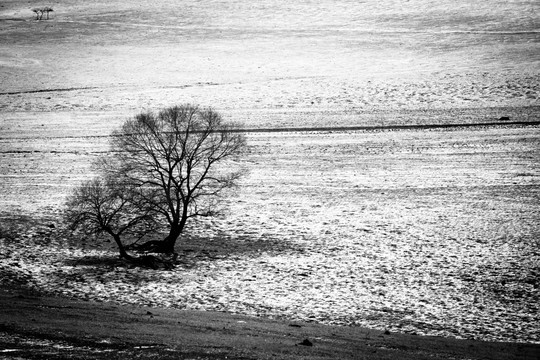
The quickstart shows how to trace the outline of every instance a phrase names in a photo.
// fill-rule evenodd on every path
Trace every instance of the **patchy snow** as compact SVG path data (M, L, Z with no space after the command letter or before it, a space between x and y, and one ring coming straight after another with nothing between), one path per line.
M539 164L534 161L540 148L537 127L512 128L497 127L472 130L436 131L286 133L249 135L250 151L244 162L248 173L237 196L230 199L227 217L196 222L179 242L180 263L173 271L156 271L130 267L118 261L112 244L92 239L67 238L44 224L28 229L22 226L13 240L2 239L0 265L3 278L21 281L38 290L81 299L174 308L218 311L353 326L362 326L421 334L503 341L540 342L538 217L540 213L538 184ZM54 189L41 188L19 193L19 204L53 204L57 196Z

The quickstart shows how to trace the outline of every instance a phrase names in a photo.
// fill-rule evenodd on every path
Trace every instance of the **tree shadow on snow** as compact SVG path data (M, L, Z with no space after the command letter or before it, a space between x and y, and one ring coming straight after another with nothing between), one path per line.
M127 271L127 275L123 275L123 281L137 283L155 280L160 271L170 271L181 272L188 269L195 269L201 264L223 260L233 260L246 257L255 259L263 255L282 255L297 256L307 251L307 245L293 242L271 236L259 237L254 238L249 236L232 236L224 234L210 238L193 234L185 234L179 240L176 247L178 256L172 269L153 269L147 266L143 266L122 259L116 254L111 252L100 255L95 254L79 257L67 258L61 264L72 267L69 271L65 269L57 271L55 275L65 280L80 281L89 277L110 277L112 272L120 272Z
M92 266L108 268L112 267L116 267L125 265L125 261L121 260L119 256L110 254L112 255L90 255L82 257L72 258L64 260L62 264L69 266Z
M195 256L205 260L223 259L239 257L251 257L256 258L264 254L270 255L299 254L306 252L306 245L295 242L273 235L267 235L263 237L256 237L248 235L237 235L233 236L223 233L210 238L194 234L186 234L178 243L175 250L183 257Z

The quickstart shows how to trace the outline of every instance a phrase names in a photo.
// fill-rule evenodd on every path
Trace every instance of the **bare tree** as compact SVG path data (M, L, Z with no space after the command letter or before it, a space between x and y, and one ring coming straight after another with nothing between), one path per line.
M46 20L50 19L49 18L49 13L54 11L51 7L47 6L43 7L30 9L36 14L36 20L42 20L43 14L46 14Z
M40 8L33 8L32 10L36 15L36 20L41 20L41 19L43 15L43 10Z
M47 6L42 9L42 12L46 13L47 17L46 16L47 21L49 18L49 14L50 12L54 12L54 10L50 7Z
M222 198L228 190L235 187L241 174L240 169L234 170L228 160L235 160L242 152L246 144L245 136L233 124L224 122L221 116L211 109L187 104L168 108L157 113L151 112L142 113L125 122L121 128L113 133L111 140L111 156L102 159L98 166L101 172L114 178L130 191L137 190L137 207L152 210L168 227L167 236L162 240L143 243L138 249L155 252L173 253L176 242L190 218L214 216L220 213Z
M125 232L140 228L145 232L153 228L155 223L151 209L145 209L138 206L137 195L136 191L130 191L124 188L124 185L117 182L110 178L105 181L99 177L85 182L75 189L68 198L66 204L66 219L71 230L80 230L87 234L94 234L105 233L112 236L118 247L121 257L128 260L135 260L127 252L121 237Z

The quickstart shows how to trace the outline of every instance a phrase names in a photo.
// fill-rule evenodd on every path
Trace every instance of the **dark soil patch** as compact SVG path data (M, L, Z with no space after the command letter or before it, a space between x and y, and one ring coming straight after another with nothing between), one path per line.
M21 289L0 289L0 305L3 309L0 324L0 358L46 359L109 359L132 358L155 359L371 359L454 359L458 358L477 359L538 359L540 345L528 344L482 342L398 334L351 327L337 327L314 324L271 320L219 313L147 308L68 300L63 298L43 296Z

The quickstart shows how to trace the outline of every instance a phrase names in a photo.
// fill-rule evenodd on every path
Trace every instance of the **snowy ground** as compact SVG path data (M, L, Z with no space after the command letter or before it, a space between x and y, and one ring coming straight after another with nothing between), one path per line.
M119 264L111 246L91 239L61 238L46 225L60 222L53 216L33 230L22 230L13 241L3 240L2 271L4 275L23 277L34 288L78 298L190 309L215 310L262 316L279 317L345 325L357 325L408 332L490 340L539 342L539 236L540 194L538 190L540 133L537 126L425 131L249 134L250 153L244 162L248 172L238 196L231 200L227 217L195 224L180 242L178 250L182 255L182 265L173 271L140 270ZM41 156L55 156L64 160L44 173L39 166L27 168L19 161L14 161L26 179L33 179L33 171L51 181L45 185L29 181L21 188L20 178L3 186L4 204L17 203L19 211L40 217L30 208L44 209L61 201L66 180L76 179L84 164L70 160L70 155L43 152L30 154L37 165ZM88 153L85 158L92 159L97 153ZM46 213L54 215L54 205Z

